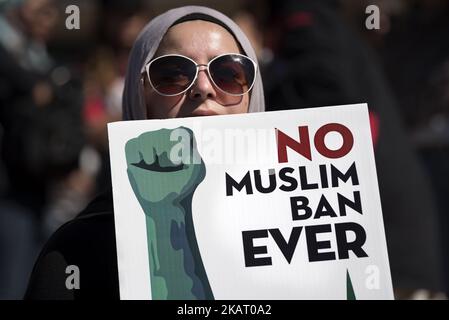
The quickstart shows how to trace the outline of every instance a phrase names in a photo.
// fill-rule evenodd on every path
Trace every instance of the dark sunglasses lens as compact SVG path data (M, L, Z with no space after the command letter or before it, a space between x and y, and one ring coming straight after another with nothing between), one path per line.
M239 95L243 94L249 91L255 79L255 67L252 61L248 57L237 55L226 55L219 57L212 61L209 71L213 80L218 87L225 92L230 94Z
M187 89L194 79L196 71L196 65L188 59L177 56L167 56L154 60L149 67L149 75L151 83L158 92L168 95L175 95L180 93Z

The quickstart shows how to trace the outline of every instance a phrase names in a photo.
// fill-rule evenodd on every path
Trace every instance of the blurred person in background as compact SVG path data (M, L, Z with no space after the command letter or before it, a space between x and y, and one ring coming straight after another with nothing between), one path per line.
M441 297L440 293L443 289L441 275L441 257L437 210L429 181L410 144L394 99L382 70L382 66L375 53L344 23L342 2L335 0L301 0L280 2L268 1L267 10L268 16L260 22L260 26L265 26L265 41L273 53L273 59L262 71L266 75L265 88L268 110L291 109L366 102L370 110L371 129L375 151L378 176L393 284L396 298L412 298L424 288L424 298ZM365 20L359 22L365 27Z
M405 130L424 168L429 175L436 198L439 217L439 227L442 243L443 272L445 291L449 294L449 223L449 154L449 88L448 84L449 44L445 39L449 36L449 2L445 0L351 0L345 7L345 12L351 12L350 21L380 54L389 81L397 99L399 110L404 121ZM380 30L369 30L361 27L366 16L363 9L370 4L378 5L380 12Z
M445 0L415 0L407 2L401 15L391 15L391 20L389 32L385 34L383 43L380 49L384 59L386 70L394 91L397 95L400 109L404 118L407 131L425 167L431 178L437 199L440 217L440 228L443 242L445 287L449 294L449 157L449 41L449 2Z
M22 297L36 255L46 237L42 219L56 211L79 210L78 206L84 206L78 199L67 206L67 203L61 205L61 196L69 190L79 190L82 194L87 187L78 169L79 156L84 143L80 113L81 107L81 93L80 88L69 69L58 65L47 52L46 45L60 15L54 0L1 0L0 5L0 124L3 130L1 145L1 156L7 181L0 202L0 299L16 299Z
M100 163L96 179L96 192L102 192L111 185L108 141L107 134L107 123L122 119L122 97L128 56L135 39L150 18L149 10L139 2L116 4L105 9L105 26L103 32L103 43L96 45L85 66L83 90L85 98L83 110L83 115L89 143L97 153Z

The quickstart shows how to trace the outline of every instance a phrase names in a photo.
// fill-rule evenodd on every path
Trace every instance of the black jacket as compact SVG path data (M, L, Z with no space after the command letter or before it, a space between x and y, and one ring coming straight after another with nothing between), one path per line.
M36 263L30 279L25 299L65 299L69 300L88 299L119 299L119 294L117 260L112 195L113 191L109 190L92 201L84 211L75 219L67 223L55 232L42 251ZM73 273L66 273L66 268L72 264L79 268L79 289L68 289L65 282Z

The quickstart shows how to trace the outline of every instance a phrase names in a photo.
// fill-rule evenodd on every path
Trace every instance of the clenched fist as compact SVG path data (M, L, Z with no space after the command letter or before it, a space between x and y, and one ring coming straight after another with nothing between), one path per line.
M212 294L196 240L192 216L192 198L197 186L201 183L205 176L205 166L197 151L194 135L190 129L181 127L176 129L163 129L144 133L137 137L128 141L125 148L128 170L128 176L134 192L146 216L147 233L152 295L153 299L214 299Z

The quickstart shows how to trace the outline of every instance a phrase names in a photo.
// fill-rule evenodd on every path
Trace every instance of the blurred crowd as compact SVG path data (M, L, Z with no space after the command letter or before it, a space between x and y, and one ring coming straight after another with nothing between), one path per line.
M121 120L121 99L128 55L135 38L151 17L175 6L190 4L203 4L219 10L234 18L251 40L257 52L264 81L268 110L276 110L368 102L393 283L396 298L413 299L434 299L447 297L449 286L449 112L449 23L449 2L444 0L257 0L211 1L149 0L0 0L0 299L21 299L35 260L46 240L61 225L76 216L95 195L110 186L110 174L106 123ZM67 30L65 8L72 3L80 7L80 30ZM380 8L380 29L368 30L365 24L368 15L364 10L371 3Z

